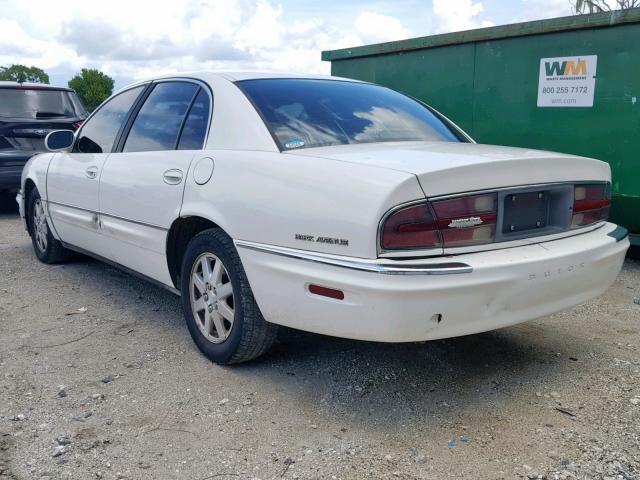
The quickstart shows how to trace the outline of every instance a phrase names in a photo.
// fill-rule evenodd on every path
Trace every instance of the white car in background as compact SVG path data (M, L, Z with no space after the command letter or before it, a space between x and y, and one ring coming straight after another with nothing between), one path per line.
M251 360L269 349L279 325L340 337L386 342L420 341L475 333L512 325L570 307L605 292L619 273L629 243L626 230L606 221L610 202L610 169L607 163L591 159L540 151L477 144L443 115L414 99L381 86L332 77L236 73L200 73L159 78L125 87L97 109L77 132L57 131L46 137L50 152L33 157L24 169L18 202L38 259L48 264L65 260L71 251L86 253L136 273L181 294L186 323L197 346L210 360L225 364Z

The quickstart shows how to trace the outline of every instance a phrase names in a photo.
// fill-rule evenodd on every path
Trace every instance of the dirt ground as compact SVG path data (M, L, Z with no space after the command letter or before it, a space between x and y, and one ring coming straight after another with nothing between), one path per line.
M206 360L194 347L182 319L178 297L99 262L83 259L67 265L49 266L38 263L16 214L0 214L0 478L25 479L322 479L558 478L640 479L640 262L628 260L616 284L603 296L565 312L503 330L455 339L417 344L390 345L344 340L286 330L272 350L257 362L233 367L219 367Z

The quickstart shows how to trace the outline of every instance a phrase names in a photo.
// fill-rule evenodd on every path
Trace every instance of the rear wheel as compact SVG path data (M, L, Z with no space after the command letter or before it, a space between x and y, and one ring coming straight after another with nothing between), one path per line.
M202 232L195 236L188 245L183 259L181 271L181 284L182 304L186 322L193 340L205 356L218 364L230 364L244 362L255 358L266 352L275 339L278 327L265 321L256 303L238 254L232 241L221 229L213 228Z
M47 222L43 203L37 190L33 190L29 197L28 204L29 226L29 230L31 237L34 251L38 259L44 263L51 264L60 263L69 260L72 256L72 252L63 247L61 243L53 237Z

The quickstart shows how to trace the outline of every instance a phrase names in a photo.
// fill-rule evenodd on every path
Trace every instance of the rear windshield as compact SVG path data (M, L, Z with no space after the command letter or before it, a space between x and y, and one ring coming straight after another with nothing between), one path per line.
M16 88L0 88L0 117L27 119L62 118L83 118L87 116L87 112L74 92L55 90Z
M290 79L256 79L236 82L254 104L283 150L346 144L405 141L434 141L457 142L465 140L463 136L427 107L414 99L384 87L371 84L334 80Z

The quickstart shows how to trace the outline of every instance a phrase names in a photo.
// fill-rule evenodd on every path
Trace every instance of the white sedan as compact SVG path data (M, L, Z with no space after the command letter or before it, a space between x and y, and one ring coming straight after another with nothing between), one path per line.
M197 346L211 361L226 364L250 360L265 352L274 340L278 325L340 337L386 342L420 341L470 334L508 326L567 308L605 292L619 273L629 243L626 230L607 222L610 200L610 170L607 163L587 158L533 150L477 144L449 119L417 100L378 85L331 77L235 73L200 73L159 78L130 85L104 102L76 133L56 130L47 136L48 153L33 157L24 169L18 202L37 257L46 264L64 261L74 251L91 255L156 282L181 295L186 323Z

